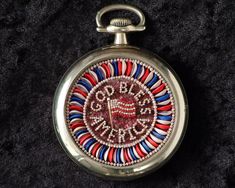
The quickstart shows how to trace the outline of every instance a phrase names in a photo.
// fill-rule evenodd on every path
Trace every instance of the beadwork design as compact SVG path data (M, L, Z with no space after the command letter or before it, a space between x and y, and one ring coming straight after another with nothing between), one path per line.
M150 66L137 60L121 58L112 59L98 63L87 69L78 79L72 87L68 95L66 111L67 121L68 127L75 141L82 150L89 156L95 160L109 165L120 166L132 165L149 157L161 149L167 140L174 125L175 110L173 97L167 84L160 74Z

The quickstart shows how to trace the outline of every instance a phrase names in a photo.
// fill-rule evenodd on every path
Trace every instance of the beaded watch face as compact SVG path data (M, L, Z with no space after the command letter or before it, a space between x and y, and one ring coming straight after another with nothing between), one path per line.
M86 70L74 82L67 96L66 116L68 128L74 140L80 149L90 157L95 160L113 166L126 166L135 164L144 160L161 149L167 141L174 126L174 119L175 115L174 100L172 93L167 83L161 75L152 67L147 64L136 59L120 58L114 59L108 59L91 66Z

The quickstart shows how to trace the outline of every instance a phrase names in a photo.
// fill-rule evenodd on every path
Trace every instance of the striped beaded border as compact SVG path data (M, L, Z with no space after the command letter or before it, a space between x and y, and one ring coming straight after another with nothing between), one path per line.
M80 76L72 88L68 96L66 111L67 123L70 131L75 141L82 150L89 156L95 160L109 165L118 166L127 166L144 160L161 149L168 138L173 127L175 114L174 101L171 91L166 82L159 73L150 66L137 60L120 58L103 61L91 67ZM128 147L115 147L107 145L94 138L84 122L84 107L87 98L90 92L96 85L105 80L121 76L129 77L145 85L154 97L156 104L157 115L156 116L156 122L153 128L145 138L132 146Z

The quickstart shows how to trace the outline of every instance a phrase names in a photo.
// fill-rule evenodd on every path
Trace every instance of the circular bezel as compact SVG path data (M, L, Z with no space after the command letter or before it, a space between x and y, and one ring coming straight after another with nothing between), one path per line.
M133 179L148 173L161 166L171 157L178 147L182 139L186 129L188 113L187 101L185 93L180 81L169 65L150 53L131 46L109 46L94 51L84 56L75 62L64 75L60 82L55 95L53 106L53 120L56 133L59 140L62 146L71 158L79 165L99 176L103 176L115 179ZM126 58L131 58L145 63L152 67L163 77L171 91L174 99L175 111L176 111L174 119L174 127L171 131L171 133L167 141L159 151L142 161L128 166L113 166L96 161L84 153L82 149L78 147L71 135L67 125L66 112L66 107L68 94L76 79L83 74L83 72L91 66L108 59L114 59L119 57Z

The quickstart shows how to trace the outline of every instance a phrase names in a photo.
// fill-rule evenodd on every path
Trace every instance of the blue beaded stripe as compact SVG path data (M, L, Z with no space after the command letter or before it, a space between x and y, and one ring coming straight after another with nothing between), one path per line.
M74 134L74 135L76 138L80 135L84 133L85 133L89 132L85 129L83 129L76 131Z
M69 117L70 122L71 120L76 118L83 119L83 114L70 114Z
M144 68L145 72L148 68L141 64L137 60L137 62L132 61L132 64L136 62L136 66L132 66L131 74L134 79L140 80L142 76L140 76ZM123 164L126 159L125 158L121 148L117 148L113 155L115 163L119 164ZM147 154L153 151L154 145L153 148L151 144L147 140L143 140L139 143L140 149L143 153ZM98 159L102 160L106 160L104 156L108 155L110 146L102 145L95 155ZM94 73L93 77L98 77L98 83L103 80L106 79L104 70L96 66L91 69ZM84 87L88 92L94 87L87 78L81 77L77 83ZM92 146L97 143L97 139L88 137L86 141L83 142L83 146L86 151L90 152ZM139 150L134 151L134 147L127 148L129 157L131 158L131 161L135 161L139 159L140 155ZM165 124L171 124L169 123L172 119L172 115L166 115L158 114L156 118L160 123ZM113 68L113 76L119 76L119 69L117 60L110 60L111 66L109 69ZM157 103L163 102L169 99L170 95L167 90L167 93L162 92L162 96L156 97L154 98ZM83 106L85 102L83 96L73 95L70 98L70 102L73 101L77 102ZM152 73L153 75L151 79L145 85L150 88L160 79L156 73ZM153 139L155 136L157 139L164 140L167 136L161 134L154 128L150 133ZM76 119L83 119L83 114L79 113L72 113L68 115L68 119L72 122L71 120ZM84 134L87 134L88 130L84 127L85 128L80 129L73 133L76 138L80 137ZM123 64L121 68L123 69ZM123 76L125 74L122 72ZM125 70L121 70L124 71L125 73ZM132 71L135 70L135 72ZM164 110L164 113L166 114ZM169 111L171 110L166 110ZM169 114L171 113L166 113Z
M83 86L89 91L92 89L92 85L85 80L79 80L77 84L81 84Z
M122 163L120 155L121 153L121 148L118 148L116 154L116 159L117 163Z
M73 95L71 98L71 101L75 101L81 104L82 105L84 105L85 102L86 101L78 97Z
M172 116L157 116L157 119L167 121L171 121L172 120Z
M142 65L138 64L137 65L137 69L134 75L134 78L137 79L140 74L142 69Z
M150 88L158 81L158 76L155 74L153 74L153 78L145 85Z
M159 139L164 140L166 136L164 135L159 134L157 131L153 130L152 131L151 133L156 137Z
M87 152L91 146L95 143L97 142L96 139L93 138L89 140L84 146L84 147L86 150Z
M151 148L149 148L149 147L145 142L144 140L140 143L149 154L151 152Z
M101 70L97 67L95 69L94 67L94 72L95 72L97 76L99 81L101 81L105 78L104 77Z
M105 151L109 148L105 145L104 144L100 150L99 155L99 159L104 160L104 157Z
M118 76L118 62L114 60L112 63L112 65L114 69L114 76Z
M156 103L157 102L161 102L166 100L170 98L170 96L167 92L166 94L160 97L155 98Z
M133 151L133 147L130 147L129 149L131 156L132 157L134 161L138 159L135 155Z

